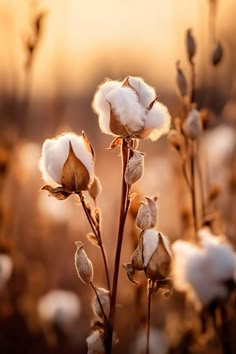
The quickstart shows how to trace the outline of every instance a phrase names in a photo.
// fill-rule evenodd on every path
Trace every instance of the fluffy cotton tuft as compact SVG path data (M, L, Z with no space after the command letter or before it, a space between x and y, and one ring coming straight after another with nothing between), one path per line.
M121 124L128 127L128 129L133 133L140 131L144 127L145 119L145 108L139 103L137 93L136 95L135 91L128 87L121 87L112 91L107 95L107 99L117 117L118 117Z
M66 133L59 136L54 139L47 139L44 143L42 149L42 154L39 166L42 173L43 178L45 182L52 186L56 184L61 184L61 179L62 169L64 164L67 159L69 152L69 143L70 141L74 152L76 156L84 165L88 171L91 180L94 176L94 163L92 153L88 151L83 137L77 135L73 133Z
M117 81L113 81L109 80L99 86L97 92L95 93L92 105L93 110L98 114L99 118L99 124L101 131L107 134L112 134L112 133L109 126L110 120L110 106L108 102L108 97L107 97L112 91L121 87L121 83Z
M190 300L199 308L209 304L215 299L222 299L226 298L228 294L228 290L225 284L225 281L234 279L235 265L235 260L233 250L229 245L222 241L222 239L204 231L199 234L202 247L180 240L175 242L172 246L174 257L173 269L174 285L177 290L185 292Z
M147 132L147 137L154 141L158 139L161 135L167 134L170 128L171 118L169 113L167 107L162 104L159 102L155 102L153 106L149 112L147 113L147 117L145 125L145 129Z
M38 307L38 312L39 316L43 321L56 323L61 326L65 326L70 324L74 322L78 317L81 310L81 306L80 301L77 295L70 291L58 289L49 292L43 296L39 299L37 309Z
M153 229L148 229L144 231L143 236L143 264L145 268L148 264L153 254L157 248L159 240L158 233L159 232Z
M137 92L141 105L142 105L147 108L149 105L157 96L155 91L154 88L146 84L142 78L138 77L129 76L128 79L129 85Z

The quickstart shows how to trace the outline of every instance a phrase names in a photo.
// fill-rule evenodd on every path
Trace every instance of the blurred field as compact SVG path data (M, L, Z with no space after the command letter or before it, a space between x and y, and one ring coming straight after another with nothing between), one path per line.
M184 42L186 28L192 28L197 43L196 72L196 99L199 109L208 109L210 118L202 138L201 162L204 168L204 189L209 192L214 185L219 186L219 195L210 205L210 212L217 212L214 227L217 233L226 233L235 250L236 244L236 165L235 160L236 142L236 44L234 15L236 8L234 0L220 1L146 1L101 1L97 3L77 1L18 1L0 0L0 138L0 254L9 254L13 263L12 275L0 292L0 354L55 354L87 353L85 339L88 334L92 312L89 303L93 295L87 287L78 279L74 265L75 241L80 240L85 243L87 252L96 266L95 283L99 286L104 286L104 275L99 250L88 242L86 235L90 230L81 206L75 196L61 202L50 198L45 191L39 191L43 184L38 165L43 141L65 131L73 131L79 134L84 129L96 152L95 168L104 189L97 202L102 211L102 232L109 259L109 267L113 266L118 223L121 182L120 158L118 149L108 150L112 137L102 134L99 129L96 115L92 111L91 104L96 87L107 78L121 80L128 75L139 76L155 88L162 102L167 105L173 118L182 113L176 85L176 61L180 60L187 76L189 75ZM133 188L138 194L137 200L146 195L159 194L160 220L159 229L173 241L180 238L187 239L191 228L190 205L189 195L182 174L178 156L164 136L156 142L141 141L139 149L146 153L144 177ZM191 345L191 335L185 331L191 321L199 325L196 315L185 314L185 302L179 293L161 302L156 296L153 306L153 326L166 331L170 345L169 353L204 353L205 347ZM126 275L121 268L118 301L117 330L121 341L113 353L132 353L132 340L137 330L136 315L143 318L144 314L139 303L137 311L137 290L127 279ZM70 326L49 325L40 319L36 308L39 298L52 289L63 289L75 292L80 299L81 309L79 316ZM127 220L121 264L129 260L138 237L131 212ZM212 50L212 29L215 25L216 36L223 43L224 53L222 62L214 68L209 60ZM37 45L30 62L30 45L35 38L35 18L43 14ZM236 324L235 312L231 319L231 351L236 353L236 344L233 334ZM208 353L221 353L214 340L208 347ZM209 3L217 5L215 18ZM145 305L145 291L139 300ZM181 339L187 345L181 348Z

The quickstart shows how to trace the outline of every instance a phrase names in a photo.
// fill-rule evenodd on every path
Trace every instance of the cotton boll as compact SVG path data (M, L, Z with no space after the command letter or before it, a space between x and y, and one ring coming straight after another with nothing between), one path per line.
M164 331L158 329L153 327L150 328L149 347L149 353L152 354L167 354L169 350L169 346L168 342L167 337ZM146 343L147 339L146 330L140 329L137 333L131 346L129 353L131 354L135 353L136 354L144 354L146 351Z
M63 290L59 289L54 290L50 291L44 295L39 299L37 308L39 316L42 320L48 322L55 323L63 327L73 323L77 319L79 315L81 310L81 306L80 301L77 295L70 291Z
M158 139L161 135L167 134L170 128L171 118L169 113L167 107L159 102L155 102L150 111L148 111L146 119L145 124L144 132L143 133L145 138L149 138L154 141Z
M121 124L127 127L130 133L133 134L140 131L144 127L145 117L145 108L139 103L137 94L131 88L127 87L120 87L119 89L113 90L107 95L107 99L111 106L113 111L118 118Z
M115 89L119 88L121 85L121 83L117 81L111 81L109 80L99 86L97 92L96 92L92 103L92 107L94 111L98 114L99 118L99 124L100 128L104 133L108 134L112 134L112 133L110 129L110 106L108 102L107 95Z
M149 105L156 97L157 96L155 91L154 88L146 84L142 78L138 77L129 76L128 79L129 85L137 92L139 99L139 101L143 107L147 108Z
M66 133L59 136L54 139L48 139L44 142L42 150L42 155L39 166L42 173L43 178L45 182L52 186L56 184L61 184L62 170L65 163L67 159L69 154L70 144L76 157L84 166L87 170L90 176L90 179L93 179L94 175L94 164L92 152L88 151L84 137L71 133Z

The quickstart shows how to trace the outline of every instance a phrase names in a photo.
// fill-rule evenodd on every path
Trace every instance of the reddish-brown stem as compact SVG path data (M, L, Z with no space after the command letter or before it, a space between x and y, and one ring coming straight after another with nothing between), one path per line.
M109 321L110 326L108 335L107 340L107 349L106 354L111 354L112 348L112 340L114 327L116 306L117 291L118 285L118 281L120 262L120 258L122 246L123 237L125 222L128 210L129 204L128 191L129 193L129 187L126 183L124 178L125 174L126 167L130 156L130 150L129 143L126 139L122 139L121 153L122 163L122 187L121 200L120 211L119 226L117 243L113 275L113 280L111 297L111 301Z
M81 202L83 208L90 225L92 230L95 235L102 253L102 256L105 270L107 286L109 291L111 291L110 281L106 253L104 248L100 231L99 227L96 227L95 224L94 220L89 210L88 209L83 195L82 192L79 192L78 194L80 198Z
M193 216L193 222L194 226L195 236L195 238L197 233L198 227L197 216L196 197L196 185L195 181L196 177L195 164L195 146L194 141L191 141L190 148L190 165L191 183L192 187L191 192L192 212Z
M151 280L148 281L147 292L148 292L147 297L147 333L146 350L146 354L149 354L150 333L151 315L151 309L152 291L152 287L153 285Z

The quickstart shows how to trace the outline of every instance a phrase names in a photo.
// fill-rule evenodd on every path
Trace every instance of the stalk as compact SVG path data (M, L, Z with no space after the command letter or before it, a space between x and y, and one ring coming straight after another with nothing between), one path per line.
M80 198L81 203L85 213L90 225L92 230L95 235L102 253L102 255L105 271L107 286L109 291L111 291L111 287L110 282L109 273L106 253L103 244L99 226L96 223L90 211L87 206L83 195L82 192L79 192L78 194Z
M152 282L150 279L148 282L147 292L148 290L147 312L147 335L146 350L146 354L149 354L150 335L150 331L151 317L151 309L152 291Z
M198 228L197 217L196 198L196 185L195 181L196 177L195 164L195 157L194 146L195 148L194 142L191 142L190 161L190 165L191 183L192 186L191 191L192 210L193 217L193 221L195 233L195 237L196 236Z
M115 317L116 303L118 283L120 260L121 251L123 239L124 228L127 214L129 205L129 200L128 196L129 192L129 187L126 183L124 178L127 164L129 159L130 154L130 150L129 143L126 139L122 139L121 153L122 165L122 187L121 198L120 213L118 235L116 251L114 266L113 277L112 291L111 296L111 303L109 321L110 326L109 328L107 340L107 350L106 354L111 354L112 348L112 340L114 327Z

